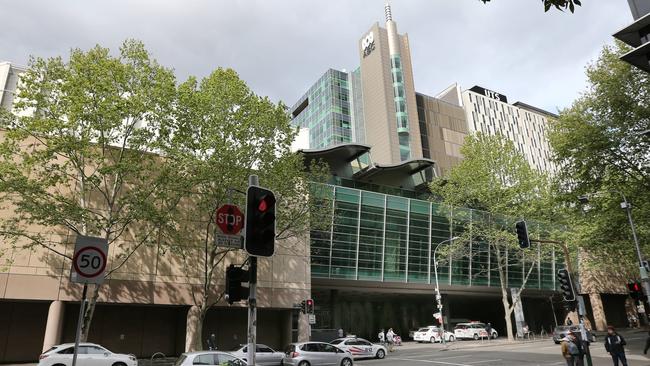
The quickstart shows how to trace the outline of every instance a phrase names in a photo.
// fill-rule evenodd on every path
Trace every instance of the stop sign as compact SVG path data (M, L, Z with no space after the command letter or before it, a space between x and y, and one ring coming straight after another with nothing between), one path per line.
M244 224L244 217L242 213L238 207L233 205L226 204L222 206L217 210L215 219L216 223L221 230L224 234L233 235L238 234L241 230Z

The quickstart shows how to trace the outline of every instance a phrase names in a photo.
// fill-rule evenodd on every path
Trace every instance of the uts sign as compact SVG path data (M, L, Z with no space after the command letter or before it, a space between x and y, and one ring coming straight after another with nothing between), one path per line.
M485 96L492 99L498 100L502 102L507 103L507 97L504 95L488 89L479 86L475 86L470 89L469 90Z
M370 32L363 38L361 42L361 46L363 54L363 58L369 55L375 48L374 36L373 32Z

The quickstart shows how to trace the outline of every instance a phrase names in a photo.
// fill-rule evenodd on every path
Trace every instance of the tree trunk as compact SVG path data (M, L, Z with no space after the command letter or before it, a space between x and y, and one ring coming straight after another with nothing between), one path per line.
M205 312L203 312L201 307L194 305L188 310L187 317L187 323L185 337L185 352L194 352L203 350L203 319L205 319Z
M101 285L93 285L93 289L84 313L82 325L80 341L83 342L87 342L91 324L99 295Z
M506 325L506 329L507 333L508 341L514 341L514 337L512 325L511 315L512 311L510 309L510 304L508 300L508 297L507 292L502 289L502 301L504 309L504 318Z

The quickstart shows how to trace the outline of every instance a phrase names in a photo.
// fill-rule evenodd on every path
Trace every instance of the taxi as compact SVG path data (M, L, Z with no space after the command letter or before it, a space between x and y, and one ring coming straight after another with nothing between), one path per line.
M381 359L385 358L387 351L386 347L378 344L374 344L362 338L349 337L335 339L329 343L351 354L354 359L365 358L374 358Z
M435 326L426 326L428 327L423 327L414 332L413 340L419 342L431 342L429 343L441 342L441 337L442 331L439 327ZM445 342L452 342L456 339L454 333L448 331L444 331L444 338Z
M496 330L492 329L492 334L488 335L486 329L486 324L478 322L471 322L467 323L460 323L455 326L454 330L454 334L457 339L472 339L476 340L489 337L494 339L498 337Z

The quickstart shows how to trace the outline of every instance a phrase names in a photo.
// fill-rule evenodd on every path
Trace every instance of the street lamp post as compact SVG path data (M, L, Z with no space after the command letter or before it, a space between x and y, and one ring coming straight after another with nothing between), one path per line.
M437 244L434 250L433 260L434 262L435 286L435 294L437 305L438 311L440 314L440 324L442 329L441 342L445 344L445 335L444 320L442 312L443 306L441 301L441 297L439 289L438 273L437 268L438 270L437 252L438 248L444 243L451 242L460 238L458 237L453 237L443 241Z

